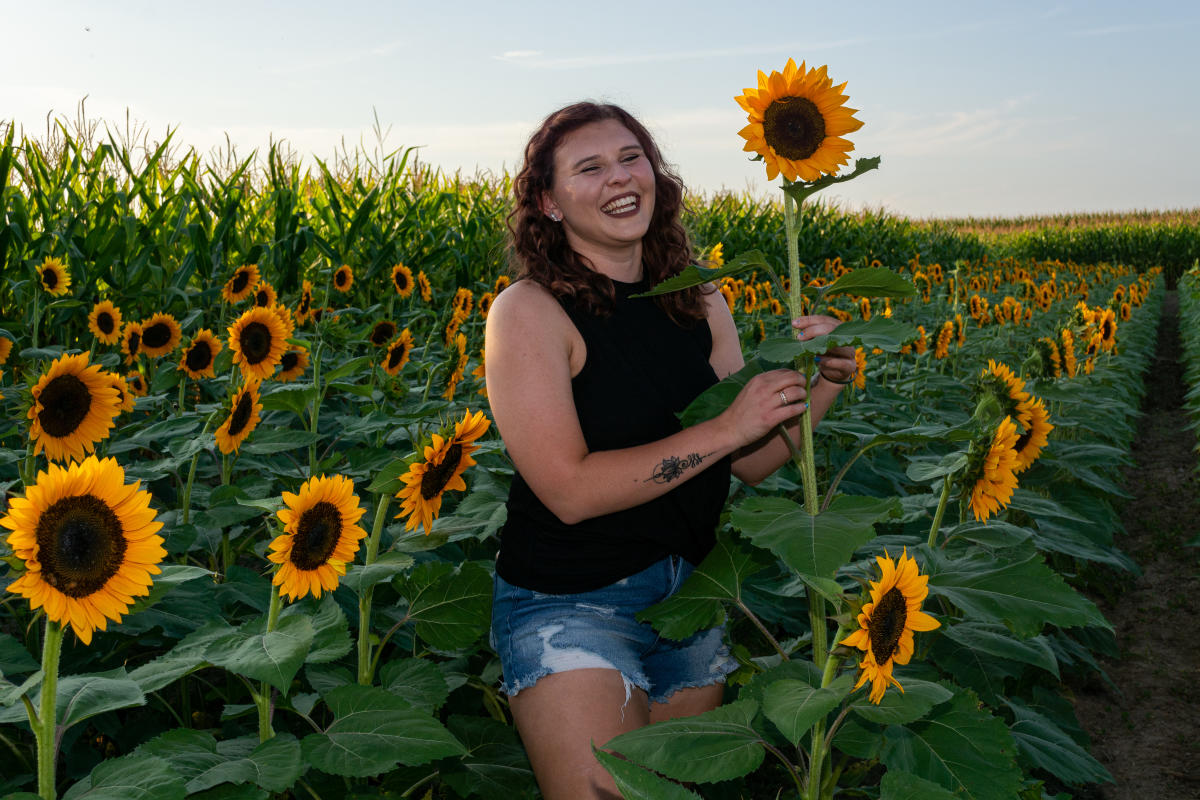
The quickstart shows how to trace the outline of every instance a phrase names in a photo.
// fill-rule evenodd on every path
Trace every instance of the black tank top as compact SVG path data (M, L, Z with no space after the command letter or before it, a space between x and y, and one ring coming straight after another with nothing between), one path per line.
M727 456L712 463L665 494L644 504L567 525L541 502L519 473L514 474L507 506L508 516L502 531L496 570L506 582L532 590L560 594L595 590L629 576L672 554L698 565L713 547L715 528L728 493L731 459ZM629 298L648 288L648 282L630 283L615 282L616 305L611 317L593 316L563 301L563 306L586 344L586 363L572 382L573 396L585 442L591 452L636 446L661 439L683 429L675 415L718 379L708 361L712 346L711 330L704 320L685 328L673 322L652 298ZM664 452L663 457L688 455Z

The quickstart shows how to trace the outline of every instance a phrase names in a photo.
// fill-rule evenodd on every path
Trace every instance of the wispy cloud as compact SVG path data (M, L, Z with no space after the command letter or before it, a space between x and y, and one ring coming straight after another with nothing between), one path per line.
M903 114L891 115L880 121L880 125L862 137L864 146L893 155L909 157L980 151L1015 138L1033 123L1032 118L1020 114L1020 109L1032 99L1032 95L1009 98L995 106L971 110L943 112L928 114Z
M794 43L775 45L701 49L646 53L632 53L598 54L563 58L543 57L541 51L525 50L508 51L493 58L535 69L563 70L650 63L665 63L735 56L804 52L827 50L869 43L871 39L864 36L818 43Z

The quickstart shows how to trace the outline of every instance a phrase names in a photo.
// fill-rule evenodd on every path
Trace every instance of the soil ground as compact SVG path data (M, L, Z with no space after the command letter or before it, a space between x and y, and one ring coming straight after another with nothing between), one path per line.
M1114 627L1122 657L1101 663L1116 688L1096 676L1075 689L1077 718L1092 738L1092 754L1111 772L1116 783L1086 787L1075 796L1108 800L1200 800L1200 585L1200 547L1188 546L1200 532L1200 481L1197 476L1196 442L1183 407L1184 387L1177 296L1170 291L1164 305L1154 362L1148 365L1143 411L1132 453L1135 464L1126 470L1126 488L1133 496L1122 513L1126 534L1116 542L1144 571L1137 579L1125 578L1116 591L1094 599Z

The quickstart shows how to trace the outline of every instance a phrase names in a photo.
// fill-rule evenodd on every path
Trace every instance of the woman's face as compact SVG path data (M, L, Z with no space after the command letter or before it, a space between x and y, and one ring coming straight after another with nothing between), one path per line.
M582 254L597 247L610 250L639 245L649 226L654 211L655 193L655 178L652 166L635 135L617 120L603 120L585 125L565 136L555 152L554 161L555 178L551 189L543 195L542 211L552 216L560 216L569 245Z

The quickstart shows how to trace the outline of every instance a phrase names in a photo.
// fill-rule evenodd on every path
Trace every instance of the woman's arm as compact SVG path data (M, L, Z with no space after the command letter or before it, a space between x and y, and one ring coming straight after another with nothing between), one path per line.
M726 455L760 439L796 412L780 403L780 390L794 400L804 396L797 372L777 370L755 377L722 415L652 443L618 450L589 452L580 427L571 389L572 357L581 367L581 341L571 322L550 294L532 281L520 281L500 294L489 311L486 332L488 394L493 416L515 466L547 508L567 524L642 504L660 496Z
M708 295L708 318L713 338L713 346L710 361L719 378L724 378L742 368L745 364L736 325L723 297L718 291ZM735 454L732 466L733 474L746 483L756 484L772 473L790 458L790 450L774 430L765 436L743 447ZM817 380L797 397L788 392L789 399L795 401L807 399L812 411L811 424L814 429L836 399L842 386L828 380ZM847 379L856 369L852 349L838 348L822 357L821 368L828 376L841 380ZM839 323L836 319L825 316L806 316L793 321L793 328L797 330L797 338L802 341L831 332ZM799 413L787 420L786 429L793 442L799 443ZM804 376L793 373L803 386ZM802 405L794 410L802 413Z

